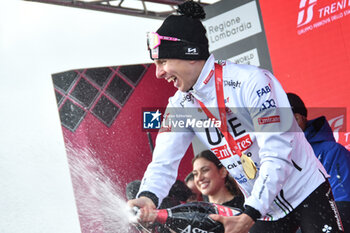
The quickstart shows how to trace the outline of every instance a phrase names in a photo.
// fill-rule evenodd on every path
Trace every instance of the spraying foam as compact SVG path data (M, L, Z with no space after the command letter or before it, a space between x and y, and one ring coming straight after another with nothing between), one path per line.
M135 212L128 207L120 188L116 183L111 180L110 176L102 163L95 157L95 153L89 148L77 149L66 143L67 152L69 161L70 169L81 226L83 232L106 233L122 233L135 232L135 228L131 226L131 224L137 222L137 216L135 216Z

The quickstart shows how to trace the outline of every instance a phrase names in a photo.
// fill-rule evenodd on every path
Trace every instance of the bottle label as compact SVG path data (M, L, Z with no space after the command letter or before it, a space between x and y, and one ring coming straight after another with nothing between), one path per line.
M234 213L232 209L225 206L220 205L216 204L214 204L216 207L219 215L224 216L233 216L237 213Z
M168 211L165 209L159 209L161 210L157 210L157 217L155 221L156 221L162 224L165 224L168 217Z

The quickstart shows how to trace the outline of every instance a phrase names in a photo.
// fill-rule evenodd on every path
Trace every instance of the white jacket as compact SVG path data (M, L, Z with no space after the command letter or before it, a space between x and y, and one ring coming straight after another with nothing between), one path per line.
M258 173L255 179L250 180L246 177L237 154L230 156L227 143L219 131L212 127L204 129L190 123L185 127L174 126L161 129L157 137L153 158L145 173L139 193L143 191L149 191L155 194L159 199L159 203L167 195L170 188L176 179L179 164L195 135L210 149L216 154L229 172L236 180L245 196L245 204L254 208L262 214L261 220L273 221L283 217L289 213L313 192L328 176L322 165L317 159L294 118L286 94L277 79L269 72L250 65L240 65L225 61L223 65L223 74L224 92L228 129L242 151L252 158L258 169ZM197 81L191 91L185 93L178 91L170 98L164 118L168 120L170 116L172 122L196 118L199 122L209 119L201 109L197 100L201 101L217 119L219 119L218 108L215 86L215 73L211 78L209 74L214 68L214 57L210 56L207 61Z

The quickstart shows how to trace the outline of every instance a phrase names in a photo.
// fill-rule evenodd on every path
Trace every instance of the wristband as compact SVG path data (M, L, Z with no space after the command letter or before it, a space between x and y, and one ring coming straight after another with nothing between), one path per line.
M156 205L154 206L158 207L158 204L159 200L157 196L153 193L148 191L144 191L142 192L137 196L139 197L143 196L148 198L152 200L152 202Z
M252 207L248 205L247 206L246 204L245 209L243 213L246 214L251 217L254 221L255 223L257 219L261 217L261 213L259 211Z

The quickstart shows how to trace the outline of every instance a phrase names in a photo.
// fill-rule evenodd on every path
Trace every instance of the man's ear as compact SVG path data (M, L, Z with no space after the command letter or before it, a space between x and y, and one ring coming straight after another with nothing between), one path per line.
M295 117L297 121L301 120L302 115L298 113L294 113L294 117Z
M300 128L304 131L306 127L307 118L304 116L298 113L294 113L294 116Z

